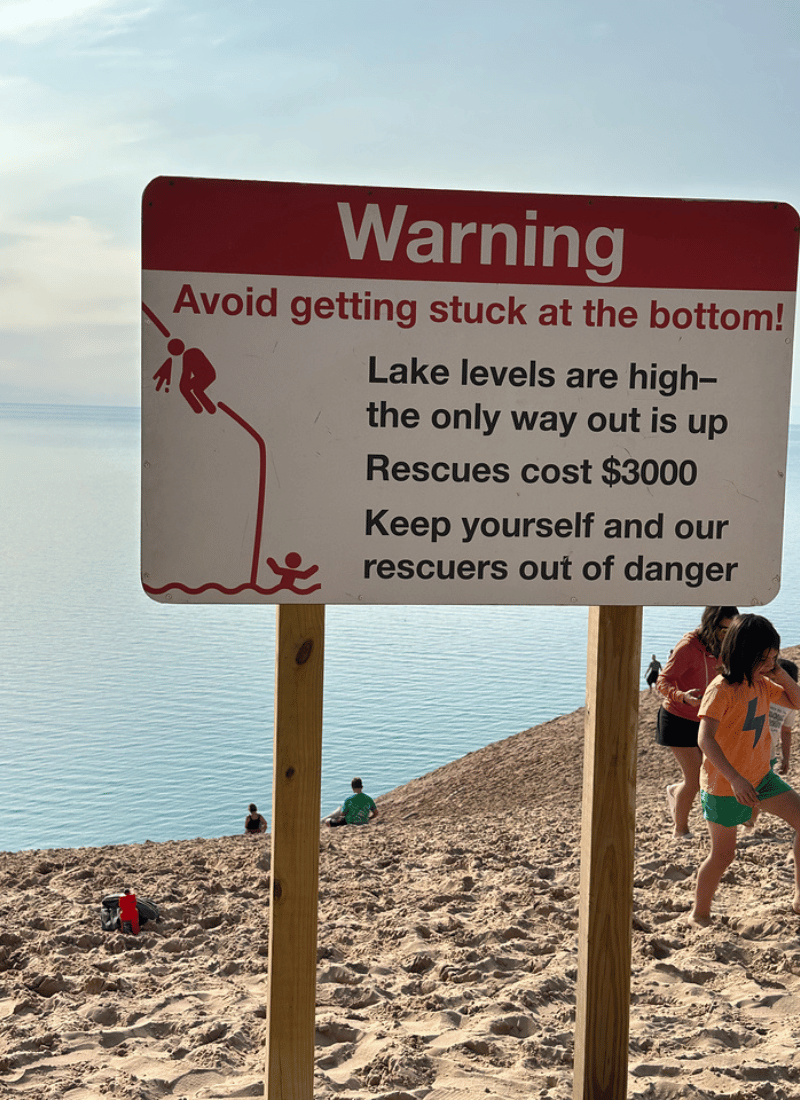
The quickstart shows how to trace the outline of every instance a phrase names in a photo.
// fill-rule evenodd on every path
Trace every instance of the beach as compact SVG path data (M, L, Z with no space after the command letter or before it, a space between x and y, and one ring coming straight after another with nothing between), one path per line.
M572 1097L584 711L580 709L470 754L379 798L378 821L362 829L321 827L315 1096L393 1100L476 1100ZM0 1097L40 1099L206 1100L263 1095L270 878L269 838L244 836L0 854ZM754 833L740 835L738 858L720 885L710 930L688 927L696 868L707 848L705 828L695 805L690 840L672 840L664 788L678 777L671 753L653 742L659 696L644 691L640 698L628 1096L643 1099L787 1100L800 1096L800 919L791 910L793 871L788 827L764 813ZM138 937L100 929L100 900L127 887L158 905L162 919L144 925Z

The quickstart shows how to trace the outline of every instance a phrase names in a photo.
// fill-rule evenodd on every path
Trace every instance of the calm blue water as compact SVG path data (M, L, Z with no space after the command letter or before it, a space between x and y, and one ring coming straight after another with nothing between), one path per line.
M14 850L219 836L239 832L250 800L270 819L275 613L272 607L159 605L146 598L139 587L139 411L126 408L0 405L0 775L0 849ZM584 704L587 612L586 608L332 607L326 609L326 645L322 812L332 810L349 792L349 778L360 773L370 794L383 793L466 753ZM800 426L791 429L783 590L765 610L788 645L800 642L800 469ZM654 651L663 661L678 636L698 623L700 608L644 609L643 668Z

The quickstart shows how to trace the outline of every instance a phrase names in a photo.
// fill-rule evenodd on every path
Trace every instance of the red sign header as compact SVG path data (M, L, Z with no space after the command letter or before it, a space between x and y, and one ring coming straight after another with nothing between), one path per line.
M159 177L150 183L143 196L143 269L148 270L507 284L795 291L800 217L787 203L581 196L320 185Z

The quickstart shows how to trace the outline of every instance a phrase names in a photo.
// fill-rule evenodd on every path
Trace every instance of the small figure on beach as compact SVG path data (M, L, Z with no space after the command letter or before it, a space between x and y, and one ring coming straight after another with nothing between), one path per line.
M249 806L249 812L245 819L244 827L246 835L256 836L267 831L267 823L264 817L258 812L256 804L252 803Z
M351 787L354 793L346 799L342 807L323 820L331 827L350 825L363 825L378 816L378 810L372 798L363 792L363 784L361 778L355 777L351 782Z
M123 894L119 896L118 903L120 914L120 931L127 932L138 935L140 928L136 897L130 890L126 888Z
M699 726L698 708L707 687L716 675L721 645L731 623L738 614L738 608L731 606L705 608L698 628L686 634L673 649L657 680L656 687L665 700L658 711L656 742L671 749L682 771L682 780L667 786L667 800L673 824L673 838L680 839L691 836L688 821L690 811L700 786L700 769L702 758L697 741Z
M662 667L655 654L653 654L652 659L646 670L646 681L649 691L652 692L661 671Z
M709 685L699 707L700 723L698 745L703 754L701 803L711 842L710 852L698 869L694 906L688 922L696 927L706 927L711 923L710 910L719 882L736 855L737 826L749 821L755 806L782 819L793 829L794 883L792 909L800 915L800 797L770 766L769 708L772 703L796 710L800 705L800 686L778 662L780 638L773 625L763 616L747 614L735 618L727 632L720 653L721 673Z

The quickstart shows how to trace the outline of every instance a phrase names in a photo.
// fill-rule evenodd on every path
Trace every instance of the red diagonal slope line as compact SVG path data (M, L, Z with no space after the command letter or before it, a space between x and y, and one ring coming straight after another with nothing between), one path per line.
M260 558L267 470L266 451L266 443L258 432L238 414L223 402L217 402L217 407L228 415L254 438L259 448L259 472L258 499L256 513L256 524L250 582L252 585L256 585Z

